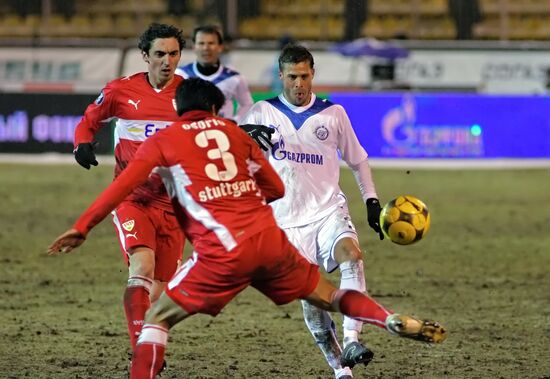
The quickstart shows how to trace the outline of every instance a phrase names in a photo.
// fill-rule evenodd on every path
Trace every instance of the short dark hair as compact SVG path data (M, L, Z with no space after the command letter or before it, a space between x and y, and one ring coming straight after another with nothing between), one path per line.
M213 106L216 113L219 111L225 102L225 96L218 87L209 81L199 78L190 78L184 80L177 86L175 99L176 101L177 114L180 116L185 113L194 110L202 110L211 112Z
M172 25L156 23L151 23L149 26L142 34L139 38L138 47L141 51L148 54L152 44L155 39L160 38L175 38L178 40L180 51L185 47L185 42L182 31L176 27Z
M218 41L220 45L224 43L224 40L223 35L219 27L218 27L214 25L202 25L204 26L199 26L193 29L192 39L193 43L195 43L197 34L200 32L207 34L214 34L218 37Z
M282 71L285 63L295 64L308 61L312 69L314 66L314 59L312 55L308 49L301 45L290 43L285 46L282 50L278 59L279 70Z

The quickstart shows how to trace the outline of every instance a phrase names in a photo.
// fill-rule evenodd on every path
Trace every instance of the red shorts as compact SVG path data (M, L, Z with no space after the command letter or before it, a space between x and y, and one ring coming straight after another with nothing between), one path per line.
M125 261L128 265L129 249L140 246L144 246L153 250L155 254L155 266L154 279L162 281L168 281L177 269L178 261L182 259L185 239L174 214L165 210L154 207L145 207L130 201L123 201L113 212L113 222L115 226Z
M210 252L203 254L194 252L192 257L181 267L170 281L166 289L167 294L189 314L203 313L215 316L240 292L250 285L257 289L278 305L288 303L296 299L308 296L317 286L320 276L317 265L312 264L302 257L293 245L291 245L283 231L276 226L264 230L239 244L236 248L229 252L225 251L218 253Z

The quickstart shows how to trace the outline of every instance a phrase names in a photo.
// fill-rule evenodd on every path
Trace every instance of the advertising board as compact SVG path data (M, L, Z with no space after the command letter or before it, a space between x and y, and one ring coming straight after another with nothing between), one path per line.
M371 157L386 158L550 158L550 96L505 96L462 94L425 94L401 92L381 94L331 94L329 99L345 107L360 141Z
M96 96L92 95L62 94L24 94L0 93L0 153L39 153L48 152L71 153L73 149L74 130L88 104L95 100ZM95 136L99 144L96 151L101 154L111 153L113 148L112 135L112 130L111 126L106 126Z

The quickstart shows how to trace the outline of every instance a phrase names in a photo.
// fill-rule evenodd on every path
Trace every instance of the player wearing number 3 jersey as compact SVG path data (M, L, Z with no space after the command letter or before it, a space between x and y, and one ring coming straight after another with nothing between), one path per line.
M253 139L232 122L215 116L226 98L214 84L198 78L182 81L176 92L178 113L184 116L168 128L159 132L144 142L127 168L100 196L76 222L72 228L59 237L49 248L49 254L68 252L82 244L89 231L99 222L136 186L145 181L153 168L162 176L181 227L195 249L193 255L176 273L159 299L150 309L133 355L130 375L131 379L154 378L161 368L168 339L168 330L182 320L196 313L215 315L240 292L250 285L266 295L277 304L284 304L300 297L325 310L339 311L351 317L371 323L401 336L429 342L441 342L445 337L445 331L436 323L393 314L366 295L354 290L338 290L319 274L318 267L302 257L277 225L268 203L285 195L283 183L265 158Z

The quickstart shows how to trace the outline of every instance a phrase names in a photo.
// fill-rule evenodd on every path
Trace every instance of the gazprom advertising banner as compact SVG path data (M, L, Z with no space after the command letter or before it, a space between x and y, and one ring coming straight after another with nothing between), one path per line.
M550 158L550 96L493 96L466 94L419 94L405 93L371 94L330 94L330 100L343 106L347 111L360 142L366 149L371 157L384 158Z

